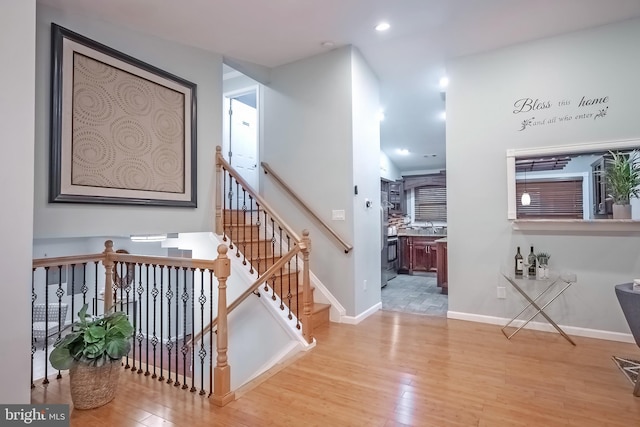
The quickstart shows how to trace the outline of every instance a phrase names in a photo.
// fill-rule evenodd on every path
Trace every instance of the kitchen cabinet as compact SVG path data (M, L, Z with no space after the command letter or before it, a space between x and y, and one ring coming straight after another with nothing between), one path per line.
M397 181L393 182L389 182L388 186L389 194L388 196L390 205L389 213L403 214L405 210L405 203L404 190L402 181Z
M447 239L440 239L436 241L437 251L437 286L441 288L442 294L448 294L448 262L447 243Z
M400 250L399 271L405 273L413 274L414 271L425 272L437 272L437 247L435 240L440 239L442 236L399 236L400 246Z

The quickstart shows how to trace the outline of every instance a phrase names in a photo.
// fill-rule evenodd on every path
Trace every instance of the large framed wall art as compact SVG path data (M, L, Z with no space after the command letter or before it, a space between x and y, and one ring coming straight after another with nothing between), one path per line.
M52 23L52 51L50 177L49 202L57 202L196 207L196 85L190 82Z

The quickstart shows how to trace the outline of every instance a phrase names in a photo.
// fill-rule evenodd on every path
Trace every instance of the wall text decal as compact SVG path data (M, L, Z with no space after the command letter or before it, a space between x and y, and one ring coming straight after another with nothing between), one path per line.
M608 112L609 96L595 97L585 96L581 97L577 103L573 102L569 99L562 99L558 101L554 101L546 99L532 98L520 98L513 103L513 108L512 112L514 115L525 114L527 117L520 122L518 131L523 131L530 128L538 126L545 126L566 123L573 121L590 119L595 120L605 118ZM574 114L568 114L567 108L578 105L570 112ZM537 116L528 116L535 113Z

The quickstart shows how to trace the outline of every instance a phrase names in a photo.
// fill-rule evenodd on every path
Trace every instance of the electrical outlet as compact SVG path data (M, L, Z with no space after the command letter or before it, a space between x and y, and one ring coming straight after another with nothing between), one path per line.
M498 286L497 289L497 298L500 299L506 299L506 288L504 287Z
M366 292L367 288L367 281L366 278L363 282L363 290L365 290Z

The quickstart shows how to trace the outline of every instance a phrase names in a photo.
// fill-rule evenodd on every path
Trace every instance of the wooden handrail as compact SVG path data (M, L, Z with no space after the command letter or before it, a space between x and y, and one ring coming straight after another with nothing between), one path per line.
M223 166L227 171L261 206L275 221L279 223L284 230L298 243L302 240L298 234L289 227L286 223L264 199L264 198L257 194L253 188L247 183L245 179L235 172L235 171L231 166L224 158L221 151L221 146L216 146L216 158L217 164ZM215 231L220 234L221 229Z
M80 264L88 262L102 261L105 257L104 253L98 253L96 254L82 255L66 256L49 258L45 258L33 259L32 263L32 267L35 268L54 267L63 266L74 264Z
M303 202L300 198L273 170L266 162L261 162L261 165L265 171L266 174L271 174L273 177L291 197L325 229L341 244L344 249L345 253L349 253L354 247L348 243L343 239L324 221L310 208Z
M297 246L282 257L269 268L250 286L227 307L227 315L233 311L236 308L261 285L265 282L265 277L269 277L273 275L303 249L299 246ZM205 327L188 342L186 346L191 346L192 342L197 342L217 324L218 318L217 316L212 322Z
M143 255L137 255L118 253L113 252L108 256L112 261L119 262L148 265L168 266L175 267L201 269L207 269L214 270L215 266L215 260L174 257L151 256Z

